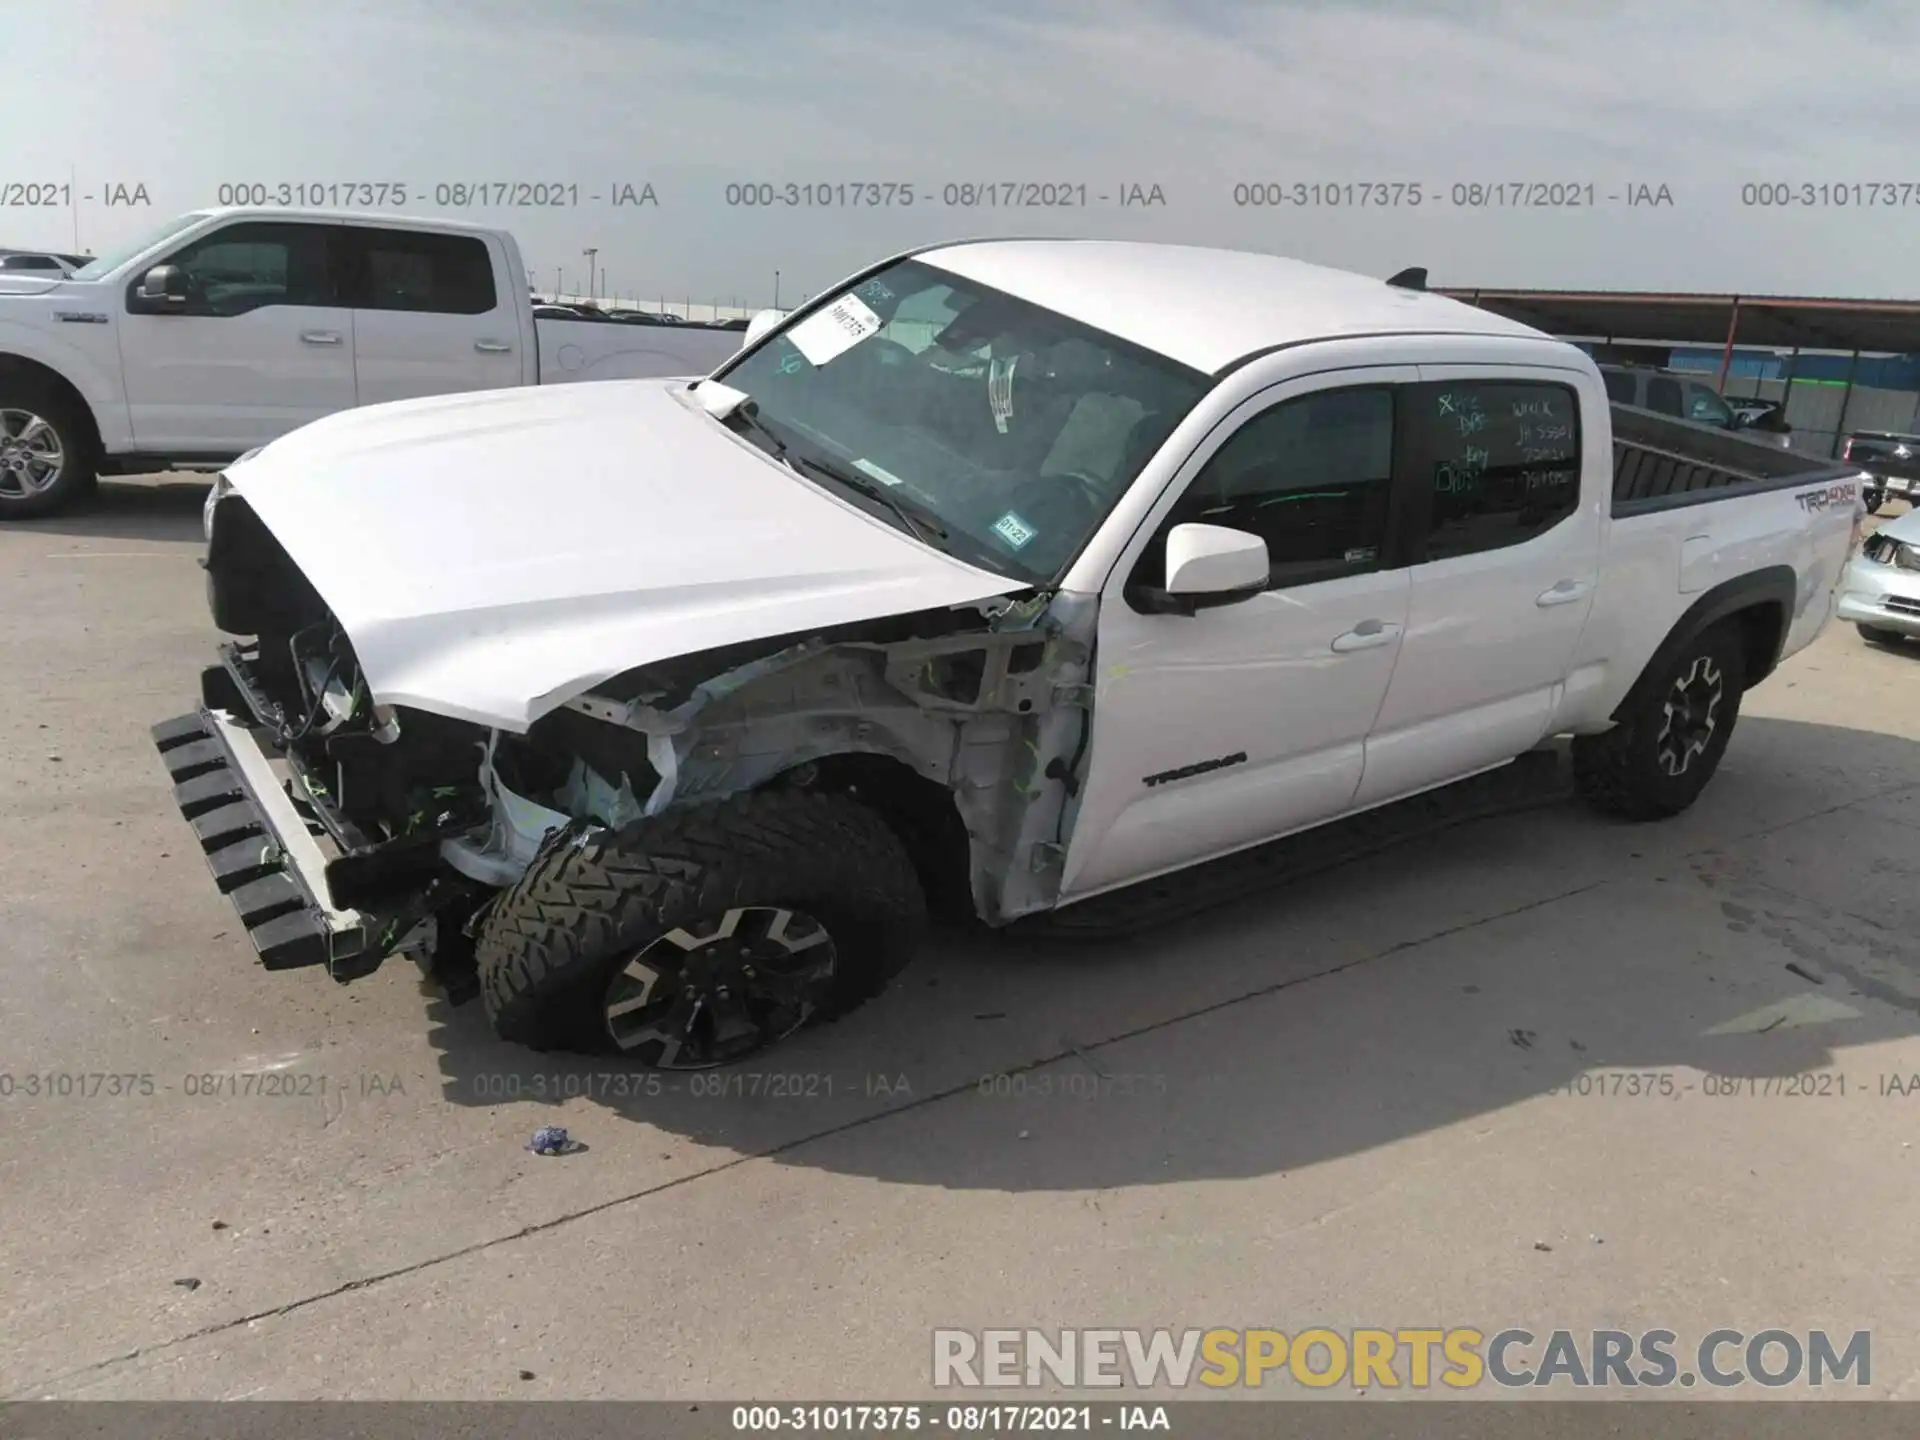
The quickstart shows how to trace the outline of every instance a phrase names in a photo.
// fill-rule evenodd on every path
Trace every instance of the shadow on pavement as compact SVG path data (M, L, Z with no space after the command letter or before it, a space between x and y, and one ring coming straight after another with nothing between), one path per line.
M213 478L188 472L171 472L160 477L102 478L97 493L66 512L45 519L9 522L8 531L29 531L80 538L100 538L154 542L203 540L202 511Z
M1834 1049L1905 1036L1920 1026L1920 938L1911 925L1920 878L1920 743L1881 734L1748 715L1716 781L1689 815L1651 827L1608 823L1571 804L1467 824L1243 901L1171 930L1088 948L980 935L945 935L887 994L838 1024L804 1034L761 1061L693 1076L626 1071L617 1059L534 1054L495 1040L479 1005L431 1009L447 1099L460 1104L586 1100L599 1114L735 1153L910 1185L1010 1191L1088 1190L1284 1172L1466 1122L1559 1090L1567 1103L1735 1104L1743 1093L1777 1103L1885 1105L1882 1076L1839 1073ZM938 1125L888 1123L888 1112L950 1106Z

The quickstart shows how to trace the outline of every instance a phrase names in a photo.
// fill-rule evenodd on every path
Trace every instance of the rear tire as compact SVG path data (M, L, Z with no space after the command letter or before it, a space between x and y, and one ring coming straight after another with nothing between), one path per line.
M25 377L0 380L0 521L33 518L54 514L94 490L97 464L91 430L73 405L53 387Z
M1857 622L1857 628L1862 638L1870 643L1881 645L1897 645L1903 637L1896 631Z
M1576 789L1597 811L1637 822L1670 817L1690 808L1716 770L1734 729L1744 688L1744 653L1737 631L1725 624L1708 629L1669 656L1628 701L1612 730L1600 735L1576 737L1571 749Z
M882 991L911 958L927 928L926 904L911 860L897 836L875 812L843 795L779 790L757 792L666 814L611 833L570 827L546 846L520 881L494 904L475 945L481 995L498 1035L534 1048L620 1054L645 1069L699 1069L744 1060L804 1026L842 1017Z

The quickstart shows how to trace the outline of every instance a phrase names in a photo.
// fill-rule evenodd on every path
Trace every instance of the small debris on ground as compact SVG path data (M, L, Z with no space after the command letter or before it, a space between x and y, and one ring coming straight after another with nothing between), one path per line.
M518 1373L518 1378L522 1381L530 1381L536 1378L535 1372L525 1369L521 1369Z
M1521 1029L1509 1029L1508 1036L1510 1042L1518 1048L1527 1049L1532 1048L1533 1042L1536 1037L1533 1031Z
M229 1228L227 1222L216 1219L211 1222L211 1228L215 1231L220 1231Z
M1537 1251L1550 1253L1552 1249L1550 1245L1544 1242L1535 1242L1533 1248Z
M1822 978L1809 972L1792 962L1786 962L1784 969L1814 984L1823 984L1824 982Z
M196 1277L185 1277L174 1280L174 1285L190 1291L197 1290L202 1282Z
M525 1148L536 1154L549 1156L567 1154L576 1147L565 1127L553 1126L544 1126L537 1129Z
M1006 1012L986 1012L976 1014L973 1018L978 1021L990 1020L994 1020L1006 1018Z

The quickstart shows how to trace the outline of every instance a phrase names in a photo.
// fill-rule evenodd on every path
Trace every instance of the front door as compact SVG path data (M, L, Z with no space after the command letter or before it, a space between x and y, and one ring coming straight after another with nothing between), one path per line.
M1515 367L1421 366L1421 385L1409 393L1408 553L1413 563L1411 614L1393 681L1369 742L1359 804L1377 804L1511 760L1545 738L1590 609L1598 576L1601 511L1611 487L1611 455L1599 436L1582 433L1581 379L1571 371L1540 369L1533 380ZM1602 392L1590 389L1587 415L1604 414Z
M162 262L179 268L186 275L187 301L166 314L121 314L119 341L129 415L137 449L150 453L231 457L356 403L352 312L340 302L337 227L308 223L245 221L208 232Z
M476 235L353 227L359 250L354 318L356 371L362 405L448 394L508 388L521 384L528 359L520 354L519 291L501 284L489 241Z
M1103 595L1097 642L1097 684L1088 774L1065 865L1063 899L1074 899L1235 850L1331 818L1349 807L1361 780L1364 744L1392 677L1409 606L1410 578L1389 553L1400 388L1417 378L1413 367L1391 367L1292 380L1246 402L1183 467L1171 488L1177 496L1142 547L1123 558ZM1269 547L1270 588L1249 599L1186 616L1142 613L1124 597L1129 580L1162 576L1166 531L1186 521L1225 526L1260 535Z

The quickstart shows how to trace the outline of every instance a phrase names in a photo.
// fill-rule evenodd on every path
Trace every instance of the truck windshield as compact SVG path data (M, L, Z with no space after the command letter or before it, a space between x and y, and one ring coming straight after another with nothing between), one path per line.
M806 475L829 489L870 490L900 527L972 564L1037 586L1051 583L1071 563L1156 449L1210 386L1207 375L1035 305L911 259L859 283L714 377L752 398L755 428L788 452Z
M75 271L72 278L78 280L97 280L103 278L129 260L204 219L209 212L191 212L177 217L142 234L134 240L112 250Z

